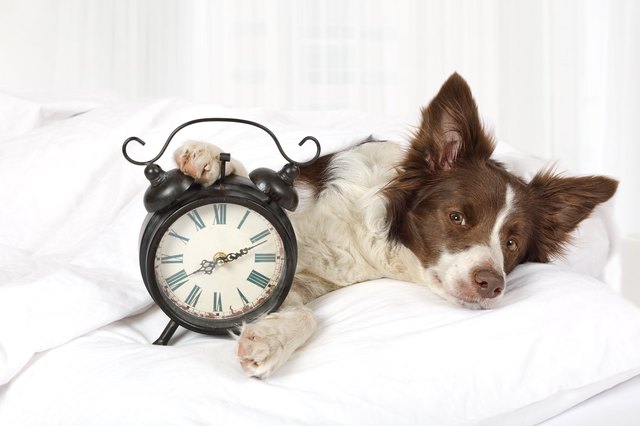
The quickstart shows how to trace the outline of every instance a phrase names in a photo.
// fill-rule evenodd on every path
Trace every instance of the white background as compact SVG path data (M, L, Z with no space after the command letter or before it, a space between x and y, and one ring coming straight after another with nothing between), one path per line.
M469 81L486 122L499 138L530 154L560 160L560 165L580 174L603 173L621 179L616 213L623 237L624 258L636 263L640 256L640 172L637 165L640 154L640 138L636 126L640 118L640 2L632 0L451 1L445 0L335 0L331 1L293 0L0 0L0 89L24 92L113 92L134 100L172 96L197 102L294 110L351 109L414 117L454 70ZM637 286L639 278L623 265L623 278Z

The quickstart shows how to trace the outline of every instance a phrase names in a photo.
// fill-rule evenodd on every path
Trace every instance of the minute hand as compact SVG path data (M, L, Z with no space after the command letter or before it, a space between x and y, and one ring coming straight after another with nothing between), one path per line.
M223 263L228 263L233 261L239 258L240 257L245 255L251 250L268 241L265 241L267 240L261 242L250 247L244 248L239 250L239 252L235 253L231 253L222 258Z

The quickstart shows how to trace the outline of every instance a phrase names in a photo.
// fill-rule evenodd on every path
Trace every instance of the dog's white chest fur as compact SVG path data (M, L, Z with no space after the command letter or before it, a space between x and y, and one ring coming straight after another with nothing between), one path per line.
M422 276L422 269L417 258L407 249L401 245L390 244L388 240L388 227L385 200L380 191L397 172L395 168L405 151L397 144L388 142L365 143L354 149L336 154L331 161L328 183L320 193L307 184L297 186L300 198L298 210L290 215L297 237L299 249L298 276L310 275L319 277L337 286L343 286L385 276L408 280L415 280Z

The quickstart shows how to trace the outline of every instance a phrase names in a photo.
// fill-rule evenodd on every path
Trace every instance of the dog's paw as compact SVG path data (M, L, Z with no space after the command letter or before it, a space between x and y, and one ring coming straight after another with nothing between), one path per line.
M237 347L237 354L243 369L248 376L260 378L266 378L286 362L296 350L306 342L316 328L316 319L312 312L305 308L295 308L273 313L251 324L245 324L239 337Z
M289 356L285 354L284 347L284 343L276 330L271 327L259 323L251 325L245 325L240 336L237 347L237 353L242 367L247 375L263 379L267 377L272 373L286 361Z
M194 178L196 182L200 183L205 186L211 185L220 178L220 165L219 156L222 150L216 146L208 143L195 141L187 141L174 152L174 158L180 170L184 173Z

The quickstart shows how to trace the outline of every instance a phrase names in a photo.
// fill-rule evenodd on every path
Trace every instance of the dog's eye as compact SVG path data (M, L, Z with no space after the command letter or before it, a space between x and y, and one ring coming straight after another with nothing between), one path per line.
M466 223L464 216L459 212L451 212L449 215L450 221L456 225L465 225Z
M517 242L515 239L511 238L506 242L506 246L510 251L514 251L517 250L518 247Z

